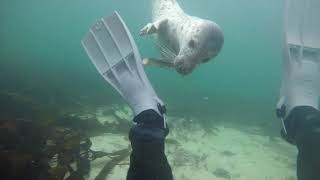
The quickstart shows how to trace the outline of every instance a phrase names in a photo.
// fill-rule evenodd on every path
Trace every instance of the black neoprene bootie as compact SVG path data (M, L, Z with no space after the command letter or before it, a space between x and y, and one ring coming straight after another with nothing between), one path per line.
M137 124L130 131L129 136L130 142L131 140L132 152L130 158L130 165L127 176L127 180L173 180L171 168L167 160L165 153L165 138L168 133L168 129L163 127L164 120L159 114L152 110L147 110L138 115L134 120Z
M298 180L320 180L320 112L316 109L312 107L306 106L300 106L293 109L285 121L285 125L288 133L286 139L291 143L296 144L298 149L297 170L297 174Z

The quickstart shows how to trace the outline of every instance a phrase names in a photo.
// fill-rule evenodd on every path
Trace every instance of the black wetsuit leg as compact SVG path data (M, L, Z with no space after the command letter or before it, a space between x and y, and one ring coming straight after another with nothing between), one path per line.
M165 138L168 134L168 130L163 128L164 119L157 113L153 110L146 110L134 118L134 121L137 122L137 125L131 128L129 135L132 147L132 152L130 158L130 165L127 176L127 180L173 180L171 168L167 160L165 153Z
M306 106L300 106L293 109L285 121L285 125L288 133L286 138L292 143L296 144L298 149L297 168L297 174L298 180L320 180L320 112L316 109L312 107Z

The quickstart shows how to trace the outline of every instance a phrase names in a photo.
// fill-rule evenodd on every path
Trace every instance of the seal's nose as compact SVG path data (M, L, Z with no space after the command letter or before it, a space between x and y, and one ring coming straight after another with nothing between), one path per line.
M174 62L174 66L176 70L176 71L182 75L186 75L190 74L193 70L195 66L194 64L190 63L191 62L187 60L179 57L177 57Z

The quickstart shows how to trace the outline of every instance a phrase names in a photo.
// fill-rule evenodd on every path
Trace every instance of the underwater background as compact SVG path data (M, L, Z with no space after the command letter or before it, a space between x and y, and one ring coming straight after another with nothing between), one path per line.
M112 14L114 10L118 11L126 22L136 41L143 57L158 57L159 55L150 37L138 37L139 30L147 23L151 21L151 0L128 1L122 0L53 0L32 0L25 2L14 0L3 0L0 4L0 20L1 24L0 33L0 74L1 91L12 91L31 95L48 103L55 103L62 106L67 101L76 101L83 103L97 103L106 105L122 101L119 95L100 77L81 46L80 41L91 26L98 18ZM213 0L179 0L180 5L187 13L214 21L222 27L225 37L225 43L222 51L218 57L206 64L199 67L190 75L184 77L171 70L149 67L145 68L148 76L158 94L166 103L169 114L175 114L198 117L200 121L228 121L254 123L266 122L274 128L280 126L274 115L280 85L281 51L282 1L272 0L268 1L262 0Z
M225 39L224 46L219 55L208 63L198 66L191 75L183 76L172 70L155 67L145 67L145 71L158 95L165 102L168 112L168 116L181 118L205 128L214 128L220 124L230 124L240 130L245 130L252 134L260 134L264 137L279 138L281 124L275 115L275 107L280 89L282 48L282 28L283 2L278 0L178 0L181 7L188 14L215 21L223 30ZM80 110L111 106L125 103L113 88L106 83L93 66L81 45L81 40L98 18L110 15L116 10L122 16L130 30L140 50L142 57L158 57L159 53L151 37L139 37L139 30L151 21L151 0L29 0L24 2L16 0L0 0L0 93L17 94L21 96L30 97L36 101L53 108L75 113ZM294 171L293 157L290 161L290 174ZM209 141L215 147L215 141L208 138L204 142ZM238 136L232 130L231 136ZM172 129L173 136L178 132ZM222 145L229 141L221 141ZM288 180L296 179L291 176ZM222 135L223 128L219 128ZM279 180L282 178L273 178Z

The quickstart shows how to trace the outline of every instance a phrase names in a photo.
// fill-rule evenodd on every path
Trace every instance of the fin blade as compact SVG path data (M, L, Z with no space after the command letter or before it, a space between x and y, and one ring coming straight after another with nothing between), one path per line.
M90 28L89 32L82 41L82 44L89 57L91 61L95 66L98 71L105 80L123 96L123 90L122 77L134 77L150 90L151 94L156 94L155 93L143 70L140 54L135 43L131 34L119 14L116 12L110 16L100 19Z
M285 3L285 28L284 26L285 32L285 36L288 44L298 45L299 46L311 48L320 48L320 21L318 20L320 8L320 1L316 0L301 1L297 0L286 0Z

